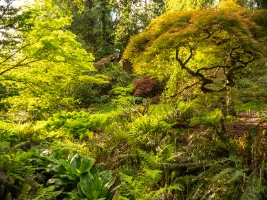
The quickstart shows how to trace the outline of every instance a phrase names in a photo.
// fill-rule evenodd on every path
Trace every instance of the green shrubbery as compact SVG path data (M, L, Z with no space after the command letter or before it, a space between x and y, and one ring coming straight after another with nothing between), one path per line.
M109 115L107 114L91 114L87 112L71 112L67 113L55 114L53 117L49 118L45 127L47 131L54 131L58 132L59 131L63 132L71 137L75 139L84 139L89 136L94 132L97 132L102 130L107 123Z

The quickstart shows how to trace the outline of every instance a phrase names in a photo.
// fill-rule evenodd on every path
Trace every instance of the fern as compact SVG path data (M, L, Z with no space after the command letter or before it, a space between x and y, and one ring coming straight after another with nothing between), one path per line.
M216 174L213 179L210 180L213 182L222 182L228 184L230 184L235 181L240 181L240 179L242 179L244 174L246 170L247 169L242 169L242 170L230 167L230 168L223 169L220 173Z
M24 184L22 190L21 191L20 198L18 199L25 200L29 199L28 194L31 188L32 187L28 184Z
M193 186L193 190L189 193L188 199L207 199L211 198L230 199L237 195L242 191L244 175L248 170L248 168L243 166L239 158L235 157L231 157L227 159L220 159L216 162L206 165L206 169L201 173L193 180L190 182Z
M56 187L52 185L53 186L46 187L48 188L40 187L38 190L36 194L36 198L35 196L34 200L45 200L43 199L48 200L54 199L60 194L61 194L62 191L55 191Z
M137 150L137 151L140 157L141 155L143 162L144 165L147 165L151 167L154 166L155 168L157 161L156 163L157 158L156 157L153 153L153 152L148 153L148 152L138 149Z
M150 184L155 184L160 181L160 180L162 177L162 171L160 170L153 170L146 168L144 170L143 168L144 176L144 180L145 180Z

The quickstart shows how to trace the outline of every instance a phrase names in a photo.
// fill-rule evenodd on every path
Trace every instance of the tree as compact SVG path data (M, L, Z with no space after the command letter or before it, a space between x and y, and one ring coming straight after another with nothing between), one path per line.
M138 33L145 28L152 19L162 13L163 4L163 0L146 1L140 0L132 1L110 0L87 0L82 3L78 0L77 3L65 0L54 0L58 5L64 8L70 10L73 15L73 20L68 29L78 36L78 41L82 42L84 47L90 52L92 52L97 61L101 59L124 49L131 35Z
M83 10L81 11L75 2L70 8L72 12L73 16L73 20L70 26L69 25L69 30L76 34L78 37L78 41L82 42L84 47L86 48L88 52L92 52L96 59L98 60L115 52L113 37L112 33L115 25L115 23L112 19L112 15L111 14L112 10L112 6L110 5L109 1L105 0L98 1L94 0L86 0L83 4Z
M0 7L1 14L0 19L0 62L1 65L0 70L0 75L2 75L13 69L14 69L22 65L23 59L19 60L12 65L10 63L14 58L20 51L28 46L28 45L22 43L23 37L21 33L29 30L34 26L30 21L31 16L31 12L27 11L22 13L20 13L18 8L12 6L13 0L5 0Z
M147 73L153 75L169 76L175 72L179 75L180 80L178 80L179 93L187 89L198 85L202 92L207 92L224 91L231 87L235 86L236 80L242 75L242 71L248 68L254 69L257 66L263 66L266 58L267 50L265 45L267 33L266 27L267 11L261 10L254 12L240 8L234 4L230 8L226 2L220 6L220 10L210 9L195 11L188 11L163 15L151 23L144 32L132 37L124 53L124 58L131 60L134 66L136 73ZM177 70L177 64L181 67Z
M68 101L73 101L72 94L73 86L78 82L96 82L101 83L103 80L92 75L90 71L94 71L93 64L93 56L85 51L79 42L76 41L76 36L69 31L65 30L71 21L71 14L62 11L53 1L45 1L39 0L27 7L21 8L21 11L10 14L7 11L3 13L2 20L2 35L5 34L2 40L0 63L1 63L0 79L1 83L6 84L10 82L15 82L20 88L20 95L26 94L25 102L30 97L39 99L38 102L34 101L35 106L39 105L44 105L48 108L56 104L64 106L68 104ZM6 9L10 8L11 4L7 4ZM20 103L24 98L20 97Z
M182 11L187 10L198 9L202 9L206 7L216 7L221 3L229 1L229 0L220 0L216 1L216 0L172 0L166 0L165 3L165 9L167 13L172 12ZM265 0L230 0L231 1L231 2L236 3L241 6L252 10L262 9L266 9L267 7L267 1Z
M237 0L237 3L245 7L253 10L262 9L266 9L267 7L267 1L265 0Z
M114 34L115 38L115 43L118 49L123 51L129 41L130 37L140 32L144 31L146 26L155 18L159 16L163 13L164 9L164 0L154 0L150 1L146 0L126 1L118 0L120 1L114 1L114 12L116 17L115 20L116 22Z
M187 10L197 9L201 9L208 6L210 7L215 6L217 5L217 1L213 0L178 0L166 0L165 7L167 13L171 12L175 12Z

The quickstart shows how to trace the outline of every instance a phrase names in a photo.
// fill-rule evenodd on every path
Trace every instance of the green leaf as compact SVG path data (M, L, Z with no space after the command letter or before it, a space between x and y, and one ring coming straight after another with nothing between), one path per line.
M5 142L0 142L0 149L1 151L9 148L10 146L10 142L9 142L3 141Z
M76 168L75 168L70 164L63 160L60 160L60 164L65 168L66 172L63 174L65 174L72 180L76 181L78 179L79 175L79 173Z
M61 178L52 178L48 180L47 183L49 184L62 185L66 185L70 183L69 181Z
M79 154L71 152L71 154L70 154L68 159L71 165L75 168L79 169L81 165L81 158Z
M100 182L99 178L95 177L93 182L91 186L91 192L93 199L98 199L100 196L102 187L101 180Z
M79 182L77 185L77 191L80 196L84 198L86 197L81 188Z
M102 187L100 195L100 197L105 197L107 194L110 188L114 183L116 179L114 178L112 178L112 174L110 170L106 170L108 171L104 171L100 173L99 178L100 181L102 186L100 187Z
M106 170L106 171L101 172L99 176L100 182L101 180L102 185L104 185L112 180L112 172L110 170Z
M177 184L173 184L169 186L168 185L168 190L176 190L180 191L184 190L184 189L183 185L182 185L178 183Z
M88 171L89 172L94 164L95 160L94 159L89 157L86 157L82 159L80 169L81 173L86 172L84 171Z
M160 170L154 170L148 169L144 169L146 179L152 184L155 184L156 183L161 179L162 175L162 171Z
M82 191L86 196L89 199L93 199L92 195L91 186L92 185L94 181L94 177L92 176L90 172L85 173L81 174L80 179L79 185Z

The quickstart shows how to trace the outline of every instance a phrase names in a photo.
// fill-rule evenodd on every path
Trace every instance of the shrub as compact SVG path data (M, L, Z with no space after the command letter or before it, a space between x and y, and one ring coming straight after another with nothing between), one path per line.
M153 97L158 95L162 93L166 83L165 81L160 81L154 78L151 78L147 76L142 79L137 79L139 80L134 81L135 88L134 92L134 96L149 97Z
M101 171L96 167L93 168L95 161L94 159L86 156L82 156L73 151L68 157L68 160L61 159L59 160L55 160L47 167L47 171L54 174L52 178L48 180L48 184L54 185L58 186L58 190L62 190L62 195L66 194L70 196L71 199L112 199L115 191L110 191L111 186L114 184L115 180L112 176L112 172L108 170L104 171Z
M86 112L68 112L66 113L56 114L52 117L48 119L48 124L47 122L46 129L49 131L53 131L62 130L67 133L68 133L76 139L81 138L89 132L92 132L99 131L101 128L106 122L108 118L108 115L102 114L93 114Z

